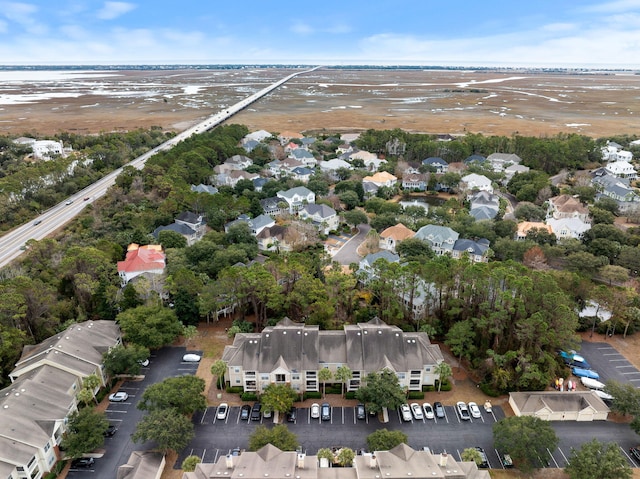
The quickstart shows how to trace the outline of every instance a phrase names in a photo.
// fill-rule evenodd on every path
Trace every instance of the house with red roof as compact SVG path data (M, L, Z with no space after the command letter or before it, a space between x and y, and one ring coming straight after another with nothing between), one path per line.
M118 273L124 285L136 277L145 274L163 274L166 262L166 257L162 249L161 245L140 245L133 243L128 246L125 260L117 262L117 267Z

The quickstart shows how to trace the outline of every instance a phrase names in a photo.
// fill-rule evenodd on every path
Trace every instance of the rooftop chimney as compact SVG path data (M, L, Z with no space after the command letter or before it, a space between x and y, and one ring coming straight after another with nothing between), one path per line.
M440 466L442 467L446 467L447 465L448 460L448 456L446 452L442 452L440 458Z
M231 454L227 454L226 457L226 465L227 469L233 469L233 458Z
M298 453L297 458L297 465L298 469L304 469L305 458L305 454L303 453Z

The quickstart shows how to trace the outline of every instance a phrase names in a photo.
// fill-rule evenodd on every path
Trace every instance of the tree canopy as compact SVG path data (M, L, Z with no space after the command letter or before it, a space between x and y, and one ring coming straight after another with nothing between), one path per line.
M256 451L268 444L275 446L284 451L295 451L299 445L296 435L288 429L286 425L282 424L279 424L269 428L263 425L258 426L249 438L249 450Z
M165 452L172 450L178 452L185 448L194 436L194 426L190 419L179 411L175 409L156 409L143 416L142 420L138 424L132 438L134 442L155 441L159 449Z
M633 472L625 456L621 453L619 445L615 443L604 444L594 438L589 442L585 443L578 449L572 448L572 452L568 464L565 469L571 479L631 479Z
M499 450L510 455L522 470L528 470L539 465L540 458L546 457L547 450L553 450L557 447L559 440L554 430L549 422L532 416L513 416L501 420L493 424L494 447Z
M64 435L61 447L69 457L76 458L84 454L100 447L104 444L104 434L108 427L109 423L104 413L95 411L92 407L85 407L71 414L68 421L67 430Z
M400 386L397 375L388 369L383 369L382 371L369 373L366 378L366 385L359 388L356 392L356 397L360 402L364 403L368 411L375 413L381 412L383 408L396 409L407 400L404 389Z
M172 409L184 415L189 415L198 410L204 410L206 407L206 399L204 395L205 381L201 378L191 375L167 378L161 382L151 385L145 389L141 400L138 404L138 408L143 410L152 411L167 409Z
M369 451L383 451L392 449L402 443L407 443L408 437L406 434L399 430L388 430L385 428L379 429L368 435L366 440Z

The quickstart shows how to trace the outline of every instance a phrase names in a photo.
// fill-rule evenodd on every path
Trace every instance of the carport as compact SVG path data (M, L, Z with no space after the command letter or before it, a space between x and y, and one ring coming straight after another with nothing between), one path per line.
M563 392L559 391L543 391L539 392L510 392L509 403L517 416L531 416L550 421L583 421L606 420L610 410L602 400L592 391Z

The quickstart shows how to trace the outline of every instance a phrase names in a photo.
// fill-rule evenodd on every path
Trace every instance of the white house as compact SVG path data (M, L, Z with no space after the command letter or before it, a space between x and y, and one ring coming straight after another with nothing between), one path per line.
M311 221L318 229L323 234L328 235L330 231L334 231L337 230L339 223L338 215L334 209L324 204L307 204L298 211L298 216L302 219Z
M610 174L614 176L622 178L626 178L632 181L636 180L638 177L637 172L633 165L629 162L620 160L620 161L609 162L604 168Z
M277 197L286 201L289 207L289 212L292 214L301 209L304 205L308 204L315 203L315 193L307 188L302 186L293 188L286 191L277 191Z
M557 219L553 218L549 218L545 221L552 229L555 236L559 239L565 239L569 238L582 239L585 232L591 228L591 224L583 221L583 220L577 217L571 218L563 218Z
M461 178L459 186L460 190L466 193L468 196L476 192L481 191L485 191L491 193L493 193L492 181L484 175L480 175L475 173L471 173Z

